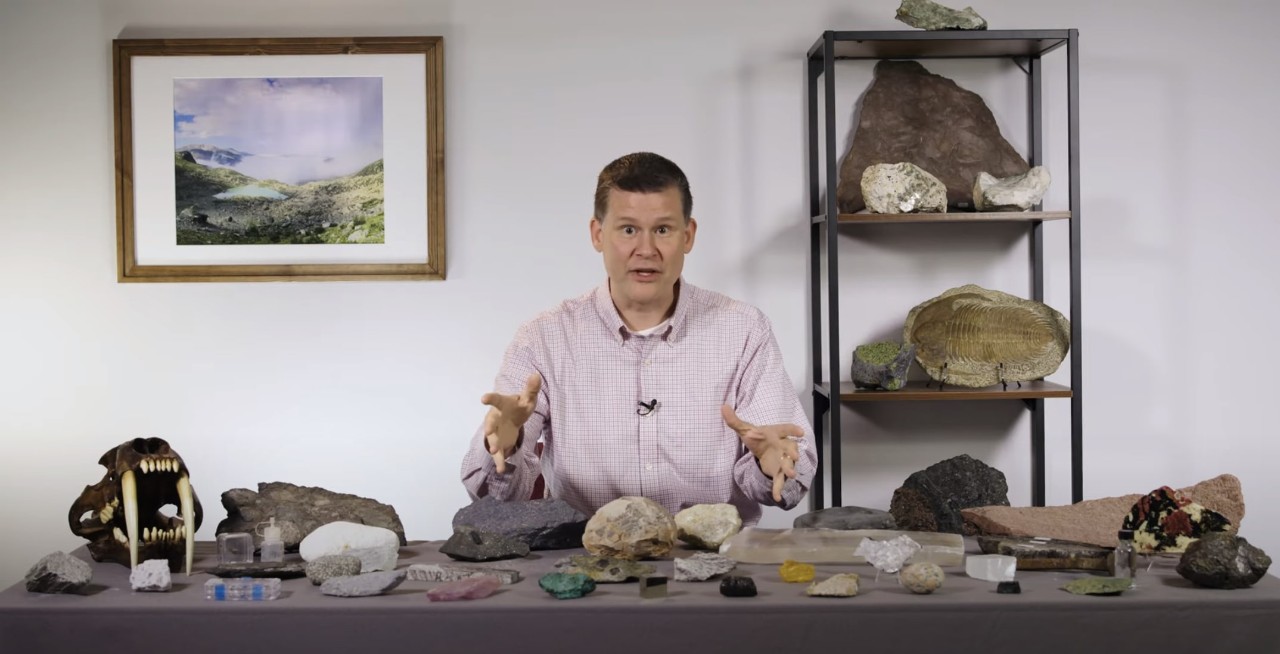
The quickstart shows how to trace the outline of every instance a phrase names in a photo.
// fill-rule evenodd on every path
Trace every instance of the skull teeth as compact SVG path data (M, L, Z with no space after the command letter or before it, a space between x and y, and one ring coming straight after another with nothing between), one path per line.
M144 473L168 472L175 473L179 472L180 466L177 460L172 458L150 458L148 459L143 459L138 465L139 470Z

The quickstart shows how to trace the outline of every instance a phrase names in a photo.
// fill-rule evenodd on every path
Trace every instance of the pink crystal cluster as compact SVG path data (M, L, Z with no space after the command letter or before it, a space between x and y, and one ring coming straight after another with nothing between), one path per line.
M492 594L503 584L497 576L481 575L442 584L428 591L427 595L430 601L450 601L469 600L485 598Z

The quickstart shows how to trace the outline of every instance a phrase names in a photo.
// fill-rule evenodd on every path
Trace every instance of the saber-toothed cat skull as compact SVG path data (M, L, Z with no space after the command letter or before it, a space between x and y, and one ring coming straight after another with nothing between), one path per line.
M69 511L69 524L73 533L89 540L88 547L95 561L112 561L133 567L141 560L166 559L175 570L185 554L186 573L190 575L193 561L194 534L202 522L202 508L190 484L188 468L165 440L158 438L135 438L107 451L98 462L108 470L100 482L84 489ZM172 516L166 516L162 509L170 504L176 508Z

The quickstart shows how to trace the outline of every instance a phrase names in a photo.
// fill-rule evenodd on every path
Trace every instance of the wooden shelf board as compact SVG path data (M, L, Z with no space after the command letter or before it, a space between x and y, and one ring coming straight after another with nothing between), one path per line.
M1070 398L1073 394L1071 388L1063 385L1045 381L1024 381L1019 389L1016 383L1010 383L1007 390L1003 390L1000 385L983 388L968 388L956 386L946 386L940 390L935 382L932 387L926 387L924 381L911 381L905 388L895 391L857 389L852 382L841 382L839 400L843 402L975 400L1013 400L1063 398Z
M1070 220L1071 211L1049 211L1029 212L963 212L941 213L888 214L868 213L840 214L837 221L842 224L887 224L922 223L970 223L993 222L1022 222L1064 220Z
M839 59L929 58L980 57L1024 57L1041 56L1062 46L1068 40L1069 30L1001 30L928 32L928 31L895 30L876 32L834 32L834 56Z

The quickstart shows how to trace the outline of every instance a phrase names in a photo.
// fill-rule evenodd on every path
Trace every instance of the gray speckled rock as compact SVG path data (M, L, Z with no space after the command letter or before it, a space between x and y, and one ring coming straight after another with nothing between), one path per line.
M715 576L731 572L736 566L736 561L720 554L701 552L686 558L676 558L674 562L675 580L695 582L708 580Z
M519 582L522 578L522 574L518 570L484 566L449 563L439 564L412 564L407 568L408 579L412 581L443 582L449 582L479 576L491 576L496 577L504 584L513 584Z
M131 570L129 579L132 590L147 592L167 592L172 588L171 576L167 559L151 559L140 563Z
M793 523L793 528L821 528L841 530L880 529L897 530L894 516L886 511L855 506L843 506L814 511L798 516Z
M1050 184L1050 175L1043 166L1035 166L1025 173L1003 178L997 178L985 172L980 172L975 180L973 192L975 210L980 211L1027 211L1041 201Z
M321 592L326 595L340 597L362 597L380 595L395 588L401 584L406 577L406 570L388 570L368 573L354 576L334 577L323 582L320 586Z
M455 513L452 524L455 529L465 526L479 531L498 534L526 543L531 550L566 549L582 547L582 535L588 517L574 509L562 500L554 499L502 502L489 497L484 497Z
M332 578L359 575L362 565L359 557L348 555L326 555L318 558L306 564L304 572L313 585L320 585Z
M58 550L45 556L26 573L25 582L28 591L42 593L76 593L89 583L92 577L92 568L88 563Z
M893 214L920 213L924 212L945 213L947 209L946 187L938 178L916 165L908 162L893 163L878 163L867 166L861 177L861 191L868 210L874 213Z
M620 583L646 576L655 575L657 571L654 566L630 560L586 555L580 555L563 558L557 561L554 566L556 572L568 574L585 574L597 583Z

